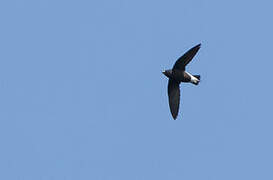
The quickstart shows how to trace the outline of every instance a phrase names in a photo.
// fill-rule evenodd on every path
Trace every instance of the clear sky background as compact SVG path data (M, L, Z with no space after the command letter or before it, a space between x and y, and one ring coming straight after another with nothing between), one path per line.
M273 179L273 154L272 77L273 59L272 54L273 46L272 1L259 1L175 0L171 1L145 0L128 1L124 0L93 0L89 1L53 0L1 0L0 5L0 170L0 179L8 180L184 180L242 180ZM202 80L198 87L187 83L181 85L181 104L178 119L173 121L169 109L167 95L167 79L161 72L165 69L171 68L178 57L198 43L202 43L202 47L194 59L188 66L187 70L194 74L201 74Z

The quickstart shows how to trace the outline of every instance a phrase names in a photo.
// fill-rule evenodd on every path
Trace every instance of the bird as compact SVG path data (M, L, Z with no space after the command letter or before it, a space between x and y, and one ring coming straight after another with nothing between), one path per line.
M169 105L172 116L175 121L178 115L180 99L180 84L181 82L186 83L191 83L195 85L198 85L200 81L201 77L200 75L192 75L188 72L186 71L186 67L187 65L193 58L201 47L201 43L190 49L189 50L179 58L177 60L174 65L172 69L169 69L162 72L164 75L168 77L168 93Z

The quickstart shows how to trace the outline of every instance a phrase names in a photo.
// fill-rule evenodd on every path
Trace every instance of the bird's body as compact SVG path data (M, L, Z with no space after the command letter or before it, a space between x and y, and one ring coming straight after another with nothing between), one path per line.
M162 73L165 75L169 78L168 86L168 90L169 104L172 115L174 119L176 119L178 114L180 97L180 90L179 86L181 82L187 83L190 82L196 85L200 82L200 75L192 75L186 71L185 72L185 67L192 59L198 51L200 48L201 44L199 44L188 51L182 56L177 60L173 68L165 71Z
M176 70L166 70L166 71L162 73L164 74L169 78L171 78L179 83L182 82L190 82L194 84L198 84L200 80L196 77L193 75L192 75L186 71ZM168 72L170 73L165 73Z

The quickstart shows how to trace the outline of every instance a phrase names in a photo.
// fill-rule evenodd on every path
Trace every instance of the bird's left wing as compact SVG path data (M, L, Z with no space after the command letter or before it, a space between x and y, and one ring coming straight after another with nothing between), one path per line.
M169 105L171 113L174 119L174 121L177 117L179 109L180 96L180 92L179 83L172 79L169 79L168 86L168 91Z
M200 49L201 45L202 44L199 44L189 50L177 60L173 67L173 69L184 70L185 70L185 66L191 61L198 51Z

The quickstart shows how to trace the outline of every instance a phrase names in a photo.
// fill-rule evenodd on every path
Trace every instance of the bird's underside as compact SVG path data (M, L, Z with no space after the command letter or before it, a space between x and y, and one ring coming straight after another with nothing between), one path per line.
M179 82L190 82L191 80L191 75L185 71L177 70L173 70L172 73L173 74L172 77L173 79Z

